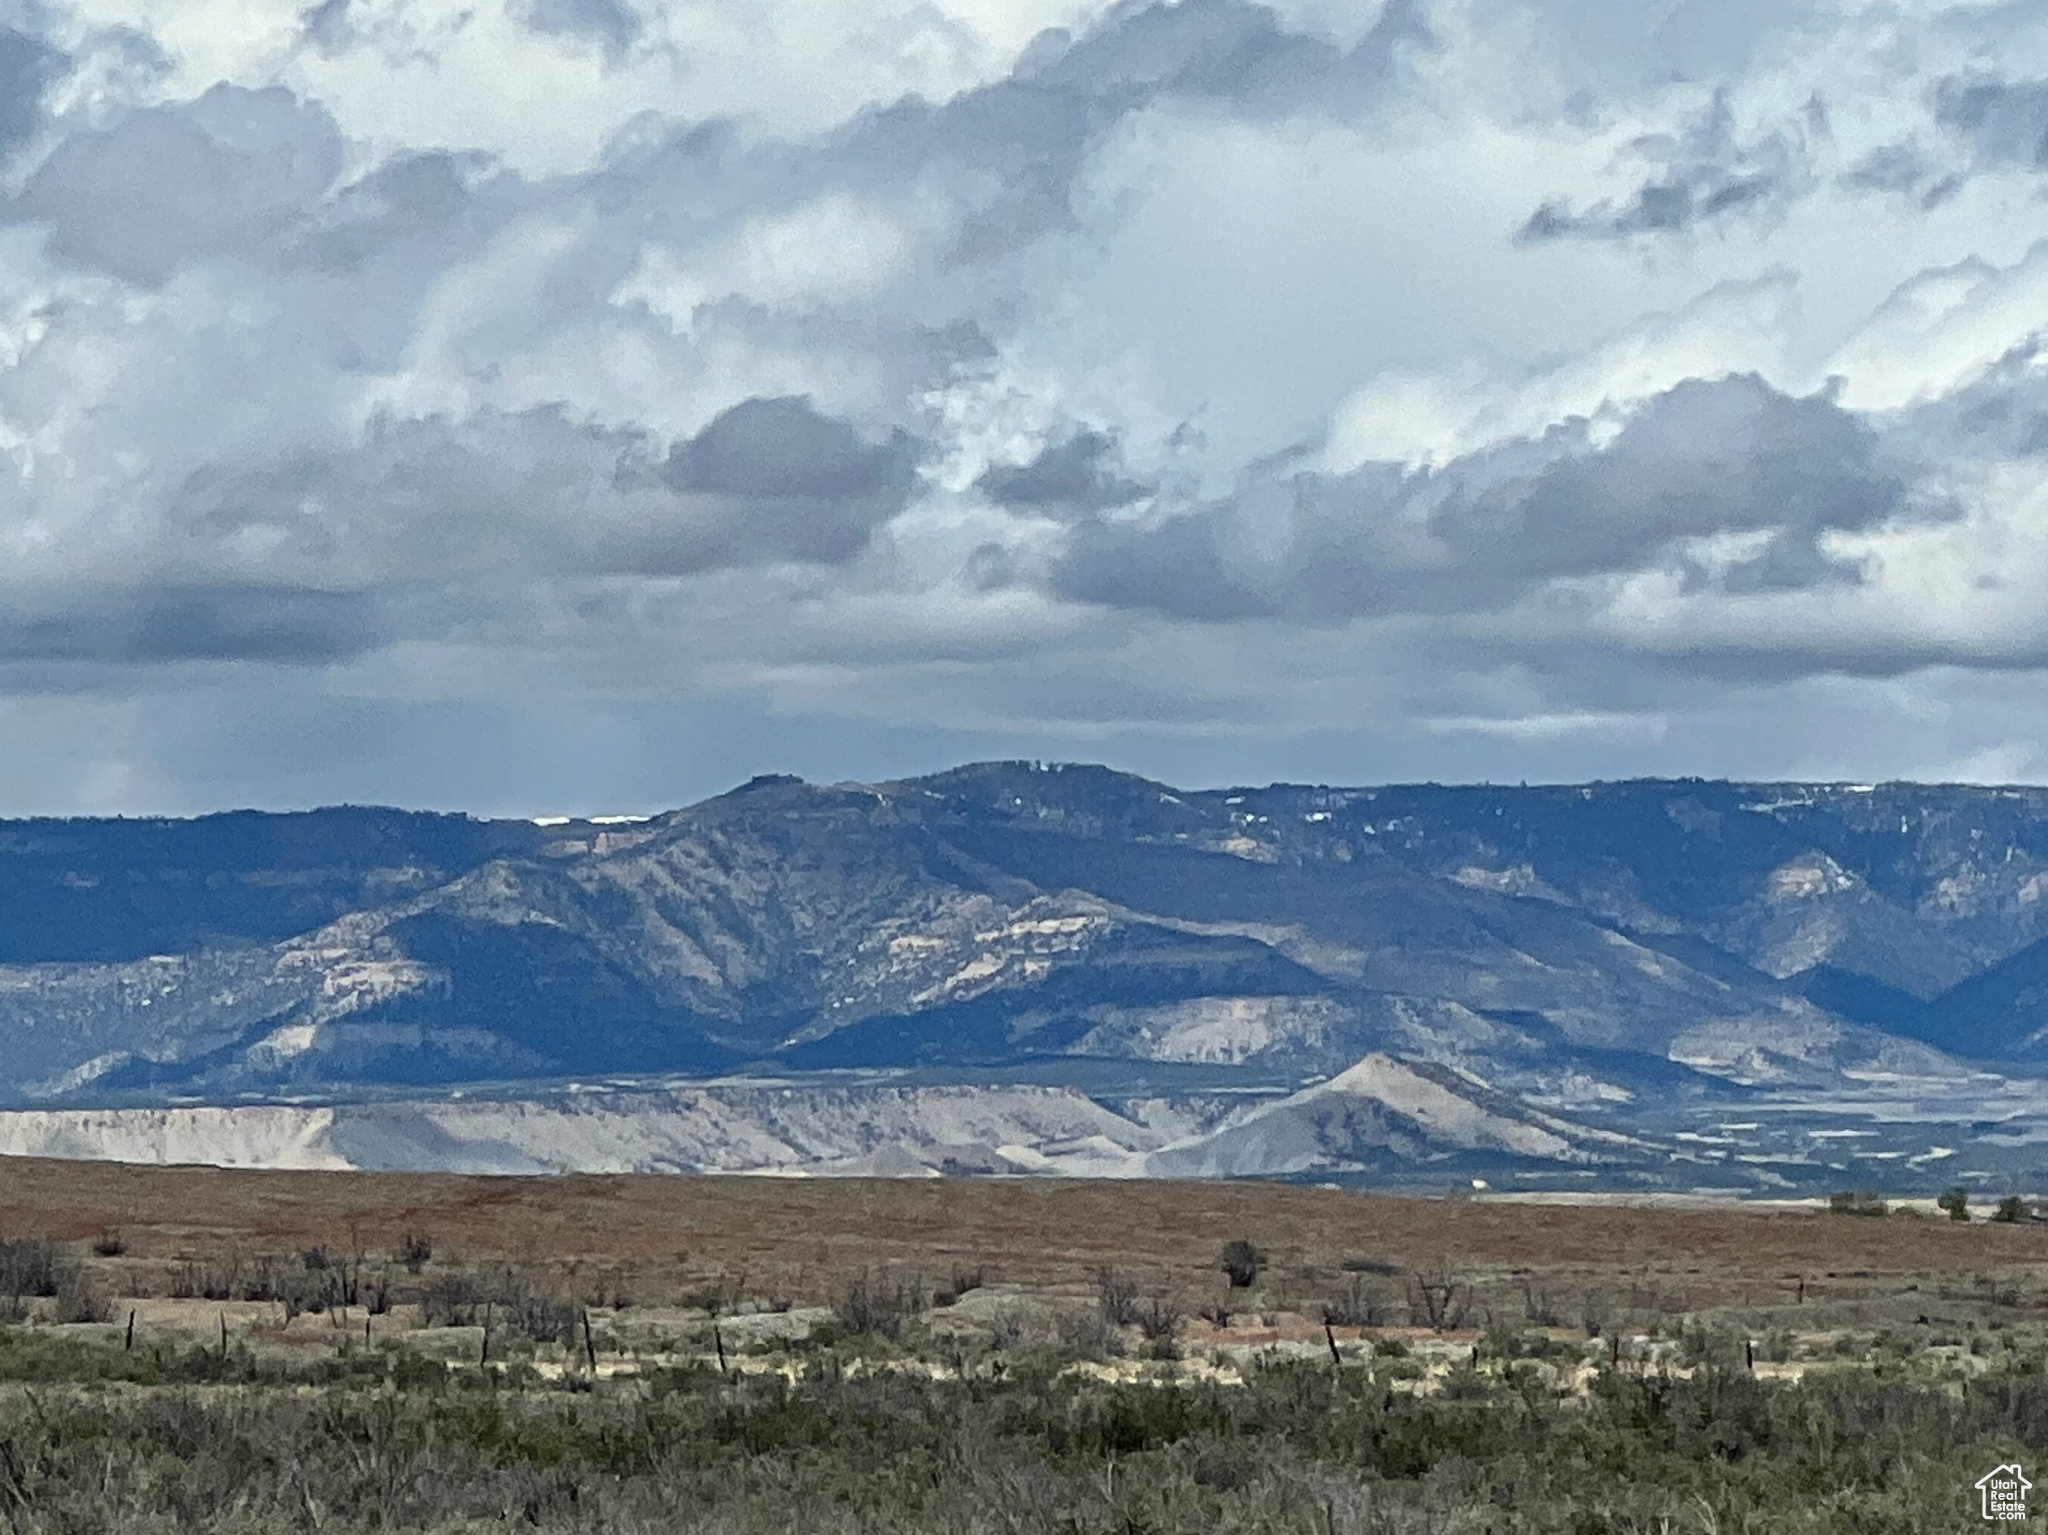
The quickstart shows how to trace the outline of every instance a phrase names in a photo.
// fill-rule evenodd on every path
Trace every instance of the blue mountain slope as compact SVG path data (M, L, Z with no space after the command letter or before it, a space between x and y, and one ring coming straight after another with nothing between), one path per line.
M1926 1065L1896 1035L1981 1056L2036 1057L2045 1011L2048 795L2036 791L1652 782L1558 788L1296 786L1192 792L1100 768L992 762L902 783L824 787L772 778L636 826L537 826L365 810L159 822L0 823L0 1094L41 1099L177 1091L204 1095L601 1072L698 1074L728 1068L987 1066L1089 1050L1292 1073L1339 1072L1364 1049L1391 1049L1558 1095L1637 1102L1673 1071L1740 1081L1829 1081L1877 1060L1892 1074Z

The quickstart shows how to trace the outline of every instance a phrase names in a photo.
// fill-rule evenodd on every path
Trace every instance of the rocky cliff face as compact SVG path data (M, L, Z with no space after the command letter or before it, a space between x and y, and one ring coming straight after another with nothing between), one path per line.
M332 1098L475 1082L839 1070L998 1073L1050 1061L1147 1063L1297 1092L1378 1052L1375 1082L1430 1071L1431 1091L1484 1103L1494 1152L1568 1160L1672 1106L1722 1104L1756 1092L1843 1093L1858 1084L1964 1081L1959 1055L2021 1075L2048 1056L2048 790L1663 782L1532 788L1404 786L1186 792L1101 768L983 764L900 784L821 786L774 778L640 824L534 826L361 809L167 822L0 823L0 1094L20 1104L130 1105L313 1093ZM1335 1161L1349 1125L1386 1146L1435 1144L1382 1102L1369 1112L1328 1093L1218 1149L1158 1164L1230 1170L1278 1141Z

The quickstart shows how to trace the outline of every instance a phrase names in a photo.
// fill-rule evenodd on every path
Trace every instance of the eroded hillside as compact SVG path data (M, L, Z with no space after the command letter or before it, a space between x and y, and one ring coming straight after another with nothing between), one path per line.
M1310 1173L1476 1153L1522 1162L1628 1164L1662 1151L1757 1171L1797 1150L1701 1132L1701 1114L1740 1124L1761 1095L1916 1123L1959 1117L1972 1094L2023 1116L2048 1017L2042 893L2048 890L2048 790L1647 782L1559 787L1270 788L1192 793L1100 768L1004 763L889 784L820 786L774 777L642 823L531 825L353 810L167 822L12 823L0 831L0 1090L22 1106L125 1108L313 1096L327 1102L479 1086L506 1102L522 1083L758 1076L802 1084L819 1073L974 1074L985 1084L1045 1080L1050 1063L1074 1062L1073 1088L1110 1112L1125 1098L1238 1090L1262 1095L1262 1109L1181 1113L1181 1139L1123 1135L1128 1170ZM1430 1122L1492 1125L1477 1143L1449 1147L1415 1115L1415 1074L1466 1106ZM1911 1138L1866 1156L1932 1157L1932 1141ZM855 1135L835 1155L869 1154Z

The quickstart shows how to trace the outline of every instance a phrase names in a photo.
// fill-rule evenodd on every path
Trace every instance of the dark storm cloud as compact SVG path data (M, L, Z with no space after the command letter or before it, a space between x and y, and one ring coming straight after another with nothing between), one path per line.
M1812 184L1809 143L1827 134L1826 112L1817 99L1810 102L1801 122L1743 144L1736 139L1728 95L1722 90L1702 119L1684 134L1643 136L1631 148L1657 170L1622 201L1602 200L1576 211L1564 200L1542 203L1515 234L1519 243L1532 244L1569 237L1616 239L1680 234L1728 218L1779 212Z
M859 554L876 528L907 506L916 486L917 444L899 429L879 443L865 440L847 423L819 414L806 398L787 397L745 401L720 415L691 440L674 446L658 470L659 481L680 495L689 515L673 547L684 569L775 559L841 564Z
M326 112L277 87L256 91L219 84L193 102L133 111L108 129L73 132L44 161L6 212L11 221L47 224L52 255L144 286L158 286L185 262L209 257L258 255L334 182L344 163L341 135Z
M31 137L42 123L42 96L48 85L62 73L66 60L64 55L40 38L12 28L0 27L0 156Z
M0 662L132 666L201 659L313 664L345 660L402 638L433 639L516 627L533 590L620 577L686 575L780 562L836 564L856 557L877 527L905 505L915 485L916 443L900 431L874 441L798 398L744 401L662 456L645 435L573 422L551 409L471 420L380 421L355 448L289 452L268 465L196 472L178 491L146 558L151 577L109 580L96 590L53 602L29 596L0 609Z
M1116 439L1108 433L1086 428L1049 441L1029 462L1015 465L992 465L976 482L976 488L996 504L1012 508L1061 508L1093 511L1128 505L1148 494L1147 486L1115 473Z
M917 444L900 431L874 442L799 398L742 401L660 458L645 434L574 422L551 408L454 422L444 418L382 422L355 448L298 452L256 469L195 474L177 497L158 558L167 568L227 572L244 581L265 574L312 584L418 591L438 584L602 575L675 575L785 561L834 565L856 557L878 526L904 507L916 485Z
M302 665L323 664L348 658L384 644L393 633L375 594L218 583L104 592L51 612L0 617L0 662L148 665L197 660L245 660Z
M1320 623L1394 612L1471 612L1498 609L1554 581L1672 565L1695 587L1710 581L1727 590L1796 589L1857 579L1819 546L1826 531L1869 528L1906 509L1914 493L1901 473L1887 465L1870 430L1824 398L1790 399L1750 376L1713 383L1689 380L1646 405L1605 449L1591 449L1581 427L1555 428L1542 443L1493 448L1432 473L1373 463L1339 476L1294 471L1247 481L1234 499L1148 526L1091 518L1076 524L1072 545L1053 575L1054 590L1076 600L1215 622L1273 616ZM1708 534L1768 535L1761 548L1713 575L1681 558L1675 546Z
M639 40L645 28L641 17L620 0L527 0L516 12L523 24L543 35L572 37L599 44L612 54L623 53Z

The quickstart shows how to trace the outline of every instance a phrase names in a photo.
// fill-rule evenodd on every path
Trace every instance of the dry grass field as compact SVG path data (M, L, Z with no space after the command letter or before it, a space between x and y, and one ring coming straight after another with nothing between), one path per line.
M180 1268L321 1248L385 1259L412 1233L428 1237L441 1264L513 1266L548 1288L664 1305L714 1284L798 1304L831 1304L855 1275L879 1271L924 1277L936 1286L961 1269L1030 1293L1088 1295L1105 1266L1192 1312L1228 1287L1215 1262L1224 1241L1247 1237L1268 1257L1266 1284L1303 1302L1365 1274L1398 1291L1402 1276L1453 1276L1476 1297L1546 1297L1551 1309L1575 1314L1586 1307L1669 1314L1796 1302L1914 1304L1914 1297L1962 1299L1996 1291L2013 1307L2048 1302L2048 1224L1960 1223L1914 1211L1869 1220L1808 1208L1531 1203L1392 1197L1272 1184L1002 1180L811 1180L661 1176L513 1178L168 1168L25 1159L0 1162L0 1235L82 1242L117 1233L122 1254L90 1263L115 1294L163 1295Z
M232 1171L9 1159L0 1162L0 1511L12 1535L264 1535L283 1530L469 1535L516 1526L561 1535L937 1534L1212 1535L1303 1529L1335 1535L1718 1535L1725 1531L1893 1535L1975 1527L1974 1483L1989 1469L2048 1455L2048 1225L1819 1209L1410 1199L1262 1184L601 1177L522 1179ZM1240 1241L1263 1259L1234 1287L1219 1260Z

